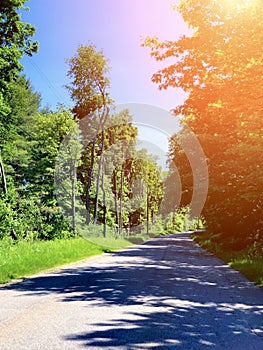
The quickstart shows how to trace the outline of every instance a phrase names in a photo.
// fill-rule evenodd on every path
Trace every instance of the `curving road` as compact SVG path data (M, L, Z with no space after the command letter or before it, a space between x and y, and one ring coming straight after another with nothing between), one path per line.
M188 232L148 241L144 244L112 254L107 254L69 265L55 271L34 276L23 281L0 287L0 350L39 349L43 350L62 349L169 349L188 350L195 349L228 350L263 350L263 290L256 287L242 276L196 245L189 237Z

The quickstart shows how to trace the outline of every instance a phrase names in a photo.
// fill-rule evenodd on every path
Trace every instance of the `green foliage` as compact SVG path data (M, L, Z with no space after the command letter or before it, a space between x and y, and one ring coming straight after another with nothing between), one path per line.
M75 56L67 60L69 67L68 75L71 80L71 84L67 86L75 105L72 112L80 119L97 111L105 107L110 101L107 90L110 84L109 78L107 76L109 69L107 60L106 60L103 52L98 52L95 45L91 44L86 46L80 45Z
M10 112L10 109L6 103L5 104L4 97L1 91L0 92L0 118L6 117ZM3 133L2 131L1 129L1 133ZM2 127L1 128L2 130Z
M0 118L1 122L0 133L0 142L2 150L2 155L5 166L6 174L11 175L15 182L17 187L22 186L25 180L25 172L28 166L30 159L30 152L29 150L32 146L32 136L35 115L38 111L40 103L40 95L34 92L30 83L25 77L21 76L9 84L9 88L6 94L6 99L9 105L10 111L7 115Z
M234 240L250 244L254 241L262 238L262 194L263 190L262 153L263 141L261 133L262 125L262 77L263 53L258 49L262 42L262 7L260 1L231 1L220 2L201 0L182 0L177 8L193 31L191 36L182 36L179 40L160 42L155 38L147 38L144 44L150 48L152 56L158 60L174 59L173 64L154 74L152 79L160 88L175 87L182 89L189 94L184 104L174 109L176 115L181 114L188 125L196 134L207 158L209 167L209 191L203 214L204 214L208 231L221 234L229 241ZM183 153L175 143L171 143L171 160L177 167L182 178L183 192L183 205L189 204L193 187L191 171Z
M37 51L38 47L38 43L31 39L35 32L35 28L31 24L22 22L19 13L20 9L24 9L23 3L24 5L25 0L3 0L0 4L0 115L6 115L9 109L8 102L3 103L3 99L2 97L8 89L8 84L15 79L22 68L22 64L18 61L22 58L23 54L31 55Z
M31 161L28 170L28 175L29 183L32 183L31 190L39 193L40 191L42 197L45 202L52 201L55 164L59 149L61 143L69 131L75 124L74 119L70 111L63 108L54 113L39 113L35 116L33 121L34 125L32 130L33 136L33 146L31 149Z
M0 6L0 56L0 76L5 82L11 80L16 72L22 69L19 59L21 59L24 53L31 55L37 51L39 44L31 39L35 32L35 28L31 24L22 22L21 17L18 12L22 9L25 9L23 5L26 0L2 0Z
M37 51L37 43L31 39L35 31L34 26L22 22L18 12L23 8L24 0L4 0L0 6L1 39L0 52L0 173L1 179L0 208L0 238L5 240L11 237L18 242L25 241L31 242L38 239L47 240L72 237L78 232L82 234L86 231L92 236L94 231L105 237L111 238L124 235L129 235L131 230L145 227L146 232L162 232L162 218L158 214L163 195L163 186L161 170L145 150L136 151L137 128L132 125L132 118L127 109L116 114L109 93L110 82L108 77L109 69L108 62L103 53L96 50L94 45L80 45L75 56L68 60L70 83L68 88L75 105L72 112L63 107L53 112L48 110L40 111L40 94L34 92L30 83L24 76L19 75L22 68L19 62L24 53L30 55ZM57 199L62 193L65 200L60 207ZM63 216L71 217L67 222ZM98 225L92 227L91 220ZM53 183L55 172L57 182Z
M109 69L107 61L104 56L103 52L98 52L93 44L85 46L80 45L75 56L67 60L69 67L68 75L71 79L70 83L67 87L70 92L71 97L75 104L73 112L78 119L84 119L84 123L81 124L81 134L84 142L88 142L84 154L89 155L83 159L83 164L86 169L86 179L84 187L83 196L86 208L86 221L88 225L91 221L91 205L92 199L90 197L93 185L94 169L98 147L100 151L96 185L95 186L94 215L94 222L97 222L98 208L98 199L103 161L103 153L105 145L104 132L105 124L109 117L109 105L111 102L108 91L110 82L107 76ZM106 231L106 210L104 209L104 228ZM73 220L75 230L75 220ZM104 194L104 200L105 202L105 192ZM73 204L73 212L75 210ZM103 191L103 185L101 185Z
M70 112L62 109L55 113L38 113L40 95L34 93L30 84L22 75L16 81L9 84L8 94L11 111L2 122L1 136L2 156L5 167L5 174L7 181L7 195L2 194L1 205L1 237L11 234L16 239L25 239L29 240L38 238L47 239L72 235L71 231L64 219L57 205L53 192L54 187L53 180L55 161L60 143L74 123L73 117Z
M38 233L38 238L47 239L64 236L64 234L69 235L71 231L66 222L63 218L62 213L58 206L54 191L54 178L56 158L62 141L70 130L75 124L74 118L71 113L63 108L54 113L38 113L34 118L34 125L32 131L33 140L30 150L30 161L26 175L27 181L25 191L29 193L29 198L38 198L38 205L42 219L42 223L39 228Z
M170 212L165 218L164 229L165 227L165 232L169 233L180 232L189 231L193 231L197 229L202 229L203 227L202 219L201 218L195 219L191 219L189 216L189 208L187 207L183 207L179 210L175 212Z
M14 216L13 210L10 204L6 199L2 199L1 201L0 199L0 239L10 234L11 230L13 227L15 221Z
M148 156L146 151L136 151L136 145L137 129L133 126L131 117L128 110L117 114L112 107L112 114L109 107L113 105L108 92L110 82L107 76L109 71L107 60L102 52L98 52L95 46L91 44L86 46L79 46L76 55L67 61L69 65L68 76L72 79L68 88L75 103L73 111L80 121L80 136L83 147L80 162L77 171L77 183L80 187L80 197L85 204L86 214L86 224L99 222L104 224L103 236L106 236L106 226L112 226L120 236L123 229L129 230L146 222L147 226L146 230L149 231L149 223L154 220L154 216L158 211L162 197L161 171L153 160ZM71 195L71 201L77 204Z
M23 77L19 76L22 67L19 61L22 57L24 53L31 55L37 51L38 45L32 38L35 32L35 28L31 24L22 22L19 12L23 8L24 0L3 0L0 5L0 120L0 144L1 180L2 184L0 196L0 208L1 216L0 223L1 231L0 238L10 235L16 239L27 236L27 230L31 231L30 223L33 221L32 217L37 218L38 213L35 213L35 205L25 200L23 196L23 190L26 180L24 172L29 163L30 129L32 115L38 111L40 99L38 94L33 93L30 83Z

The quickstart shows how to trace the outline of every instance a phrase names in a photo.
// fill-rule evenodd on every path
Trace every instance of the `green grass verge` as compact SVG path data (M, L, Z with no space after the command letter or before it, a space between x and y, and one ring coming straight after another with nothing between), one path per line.
M76 261L105 252L121 249L131 245L131 243L123 239L102 238L98 238L96 243L80 238L76 238L74 239L65 239L50 241L21 242L14 244L11 240L4 241L0 241L0 284L6 283L13 279L22 278L53 267Z
M244 249L234 250L232 245L228 247L226 243L220 243L220 235L212 235L208 233L203 232L201 233L194 233L192 236L195 242L199 244L203 248L212 253L219 258L236 270L240 272L247 278L255 284L263 288L263 256L258 253L256 254L252 254L249 248Z
M127 240L127 236L124 240L124 238L120 238L106 237L107 238L99 237L91 237L90 240L90 242L103 247L107 250L107 249L111 250L115 250L122 249L128 247L132 245L132 243Z

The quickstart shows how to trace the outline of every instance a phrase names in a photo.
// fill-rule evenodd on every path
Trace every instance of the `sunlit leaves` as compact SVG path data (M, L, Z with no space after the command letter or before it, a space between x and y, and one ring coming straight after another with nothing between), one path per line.
M106 104L110 102L108 90L110 85L110 81L108 77L109 69L108 63L103 53L96 50L95 45L91 44L86 46L80 45L75 56L68 60L67 61L69 68L68 75L71 79L71 83L67 87L75 104L73 111L78 118L80 119L102 108Z
M154 74L152 80L162 88L172 87L181 88L190 94L182 106L175 106L174 114L182 114L199 139L208 159L210 180L209 194L205 211L208 225L213 230L218 230L227 235L241 235L245 237L260 230L262 223L259 219L261 201L260 194L263 190L262 151L263 73L263 33L262 29L263 15L262 1L256 0L215 1L211 0L183 0L176 8L193 31L191 36L183 36L175 42L168 41L160 42L155 38L147 38L143 44L149 47L153 57L158 60L175 59L172 64ZM187 182L188 177L188 169L178 156L176 148L174 148L174 159ZM187 185L191 187L189 180Z
M9 81L23 68L19 61L22 57L24 53L31 55L37 51L38 47L38 43L31 38L35 32L35 27L28 23L22 22L19 12L23 7L25 0L2 0L0 6L0 80L1 86L5 81Z

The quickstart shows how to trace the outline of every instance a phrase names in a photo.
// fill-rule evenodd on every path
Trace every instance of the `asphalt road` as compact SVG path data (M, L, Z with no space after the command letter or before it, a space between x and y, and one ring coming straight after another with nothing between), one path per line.
M124 349L169 349L254 350L263 350L263 290L256 287L237 272L226 266L222 262L200 248L185 233L149 241L145 244L115 253L91 258L76 264L72 264L52 272L34 276L21 282L13 283L0 288L0 350L41 349Z

